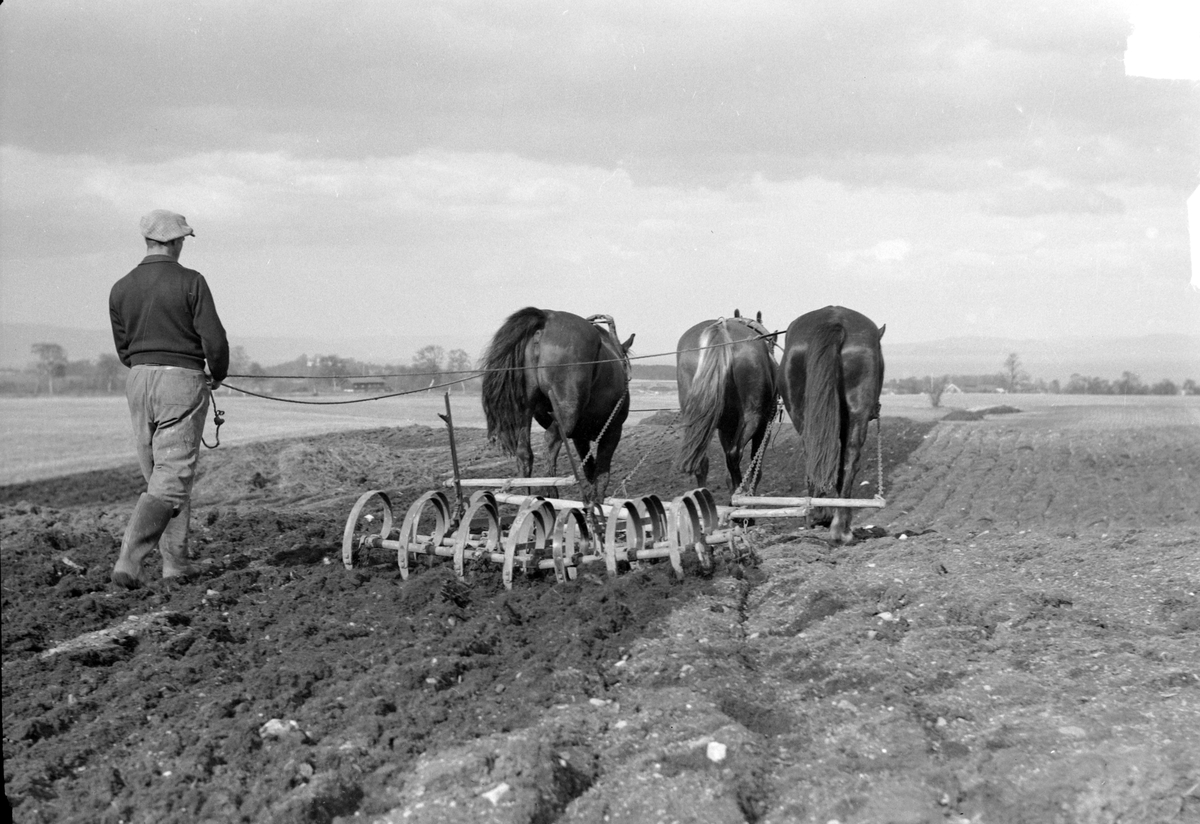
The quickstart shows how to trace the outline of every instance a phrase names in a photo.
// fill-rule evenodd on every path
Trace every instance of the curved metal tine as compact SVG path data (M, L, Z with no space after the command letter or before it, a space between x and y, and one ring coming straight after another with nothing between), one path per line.
M448 531L451 514L449 500L445 494L440 491L423 493L409 508L399 534L399 546L397 550L397 561L402 579L406 580L410 572L409 555L423 553L439 544ZM420 542L418 530L421 518L427 505L432 505L435 522L430 542Z
M670 518L670 528L668 532L668 545L670 562L677 578L682 579L684 574L682 564L682 546L698 526L695 522L693 506L686 501L685 496L680 495L673 500L669 508ZM685 518L688 528L685 537Z
M632 500L642 520L643 528L648 534L645 539L651 546L666 539L667 531L667 520L666 513L661 500L655 495L651 494Z
M471 533L472 525L476 517L481 514L486 518L486 536L483 549L474 551L472 556L477 557L480 551L486 554L499 549L501 534L498 508L493 495L486 491L482 494L478 493L471 496L455 535L454 552L455 575L461 580L465 577L465 565L466 547L472 537Z
M480 489L471 494L468 504L473 505L478 501L482 499L490 499L492 505L496 503L495 495L491 490L485 489Z
M580 545L590 546L590 535L586 520L581 509L575 508L561 510L556 517L553 534L552 557L554 561L556 577L559 583L564 583L570 578L574 578L580 563Z
M392 530L393 516L390 500L386 493L381 490L369 490L361 495L351 509L343 532L342 551L343 566L347 569L353 568L355 536L359 519L367 504L378 496L383 506L379 533L381 540L385 540L389 537ZM362 540L364 554L369 545L366 540Z
M707 537L715 526L717 519L715 503L710 491L705 488L701 488L685 496L685 505L690 507L694 506L694 532L691 542L696 552L703 569L710 570L713 564L711 550L707 543Z
M700 487L690 492L700 509L700 515L706 536L717 528L719 520L719 514L714 496L707 487Z
M527 560L524 565L525 571L536 570L540 561L546 553L552 553L552 548L557 511L550 502L542 499L541 503L533 512L535 527L532 543L527 553Z
M605 541L605 555L609 576L618 575L618 560L630 560L631 556L636 559L638 551L645 547L645 525L634 501L626 499L614 503L607 519ZM620 553L623 557L619 559L616 542L617 528L623 517L626 521L625 537L626 545Z
M513 574L516 558L516 550L518 545L529 540L529 531L533 529L535 545L539 538L544 542L551 538L552 532L544 530L544 509L540 504L550 505L542 499L539 504L529 507L523 506L510 526L508 535L504 542L503 583L506 589L512 589ZM534 549L530 549L529 555L534 554Z

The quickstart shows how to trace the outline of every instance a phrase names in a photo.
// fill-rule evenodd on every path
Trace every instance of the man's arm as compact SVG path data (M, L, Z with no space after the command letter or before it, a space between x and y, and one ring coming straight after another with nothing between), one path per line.
M129 342L127 329L116 305L115 295L110 294L109 313L115 347L120 361L127 367L131 366L129 354Z
M228 373L229 359L229 347L225 330L217 313L214 301L203 276L199 276L196 306L193 315L193 321L195 328L200 335L212 383L212 388L217 388L224 380Z

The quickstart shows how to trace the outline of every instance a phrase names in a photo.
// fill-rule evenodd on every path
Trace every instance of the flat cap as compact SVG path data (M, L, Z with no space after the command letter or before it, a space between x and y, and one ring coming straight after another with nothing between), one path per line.
M142 217L140 225L143 236L149 239L164 243L186 236L194 236L194 230L188 225L184 216L167 210L154 210Z

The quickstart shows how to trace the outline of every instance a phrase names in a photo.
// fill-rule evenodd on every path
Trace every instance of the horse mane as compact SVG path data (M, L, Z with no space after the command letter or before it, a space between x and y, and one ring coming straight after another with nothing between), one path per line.
M482 382L482 398L489 440L497 440L505 453L517 455L521 429L528 426L524 349L528 339L545 327L549 313L535 307L526 307L511 314L494 336L481 359L481 367L485 372Z
M720 319L703 331L699 339L700 352L696 372L682 412L685 430L679 452L678 471L695 474L707 451L708 445L722 413L725 388L731 360L731 339L724 319Z
M841 349L845 338L845 331L840 323L825 323L816 332L807 349L805 366L804 449L806 457L806 478L809 488L819 494L836 491L841 461L841 402L840 392L842 373Z

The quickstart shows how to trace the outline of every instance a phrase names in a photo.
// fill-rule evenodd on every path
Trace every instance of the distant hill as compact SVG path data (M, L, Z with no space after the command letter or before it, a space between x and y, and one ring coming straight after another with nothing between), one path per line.
M1117 380L1126 371L1137 374L1144 383L1168 379L1180 382L1188 378L1200 380L1200 336L1174 335L1152 335L1140 337L1102 339L1070 338L1051 340L1028 340L966 337L916 343L890 343L884 338L884 352L887 376L897 378L952 374L994 374L1004 371L1004 362L1010 353L1017 353L1021 368L1035 379L1066 381L1073 374Z
M954 374L994 374L1002 371L1005 358L1014 351L1020 359L1022 369L1035 379L1066 381L1074 373L1113 380L1126 371L1137 374L1142 381L1200 379L1200 336L1166 334L1127 338L1032 340L973 337L950 338L916 343L883 342L888 378ZM404 336L328 338L301 337L231 336L231 344L244 346L250 358L266 368L295 359L298 355L333 354L377 364L407 364L421 347L433 344L448 350L462 348L474 359L479 357L486 342L485 335L468 340L452 336ZM0 368L23 368L32 362L31 346L36 343L47 342L62 344L70 360L95 360L99 354L113 352L109 330L89 330L41 324L0 324ZM674 376L674 364L635 363L635 377L672 380Z

